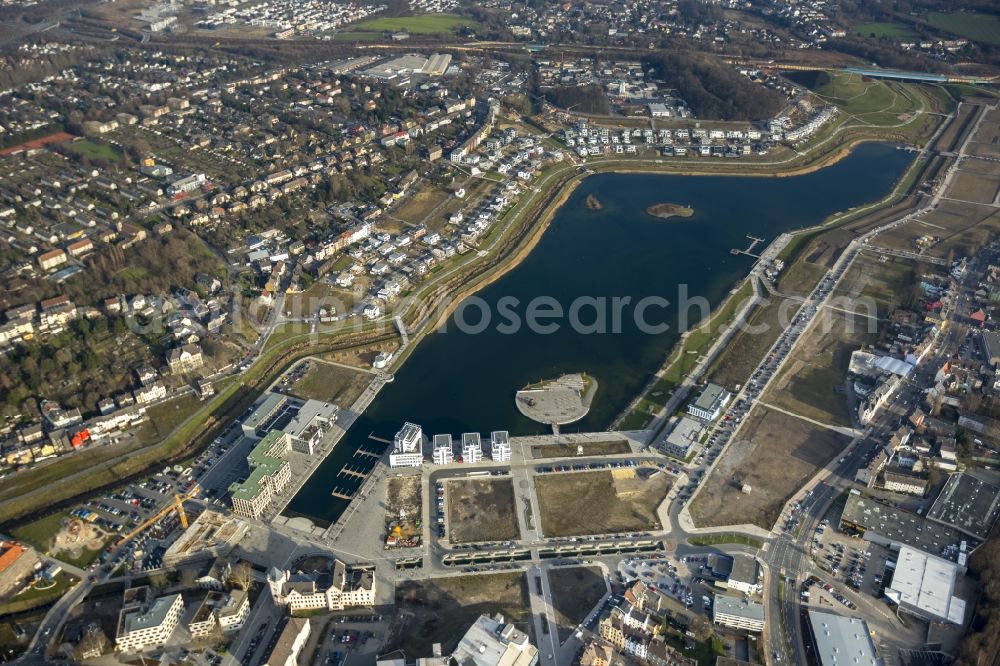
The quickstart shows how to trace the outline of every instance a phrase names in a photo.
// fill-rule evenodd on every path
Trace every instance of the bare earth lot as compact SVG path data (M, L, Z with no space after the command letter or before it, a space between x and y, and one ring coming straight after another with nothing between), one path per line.
M551 569L547 573L552 596L552 604L558 626L559 643L563 643L570 637L575 629L586 617L607 591L604 575L599 567L566 567Z
M523 573L518 572L436 578L418 581L405 581L397 585L395 592L395 608L386 651L400 647L409 655L431 655L433 643L441 643L444 655L451 653L466 630L480 615L500 613L518 628L531 636L530 614L526 581Z
M826 424L846 426L853 425L844 386L851 353L875 339L877 322L866 316L852 316L827 308L788 361L762 397L762 401Z
M871 311L869 304L874 303L879 319L885 319L891 311L900 306L917 301L919 274L913 261L881 255L873 252L862 252L855 260L850 271L845 274L832 296L837 307L855 312L866 313Z
M671 485L668 477L661 473L651 475L652 470L640 469L636 478L630 479L623 478L615 479L612 471L547 474L534 477L541 515L542 533L547 537L618 533L661 528L655 509L663 500ZM623 469L614 473L630 471Z
M482 478L478 479L448 480L445 493L448 498L447 515L450 541L457 543L519 539L519 529L515 512L513 482L509 479Z
M749 415L740 439L733 442L710 475L690 508L695 524L700 527L739 524L754 524L769 530L777 519L784 502L820 468L840 453L850 440L845 436L780 412L757 406ZM750 495L742 494L741 489L745 483L751 486Z
M309 360L310 367L303 376L288 389L289 393L302 399L312 399L335 403L342 408L349 408L371 382L373 376L368 373L325 362Z
M606 455L628 453L632 450L625 440L585 443L580 445L584 456L599 455ZM531 458L536 459L559 458L577 456L577 444L554 444L552 445L539 445L531 447Z
M420 534L420 530L414 522L421 517L421 477L418 473L406 476L392 477L387 480L386 493L386 525L388 530L396 536L406 539Z

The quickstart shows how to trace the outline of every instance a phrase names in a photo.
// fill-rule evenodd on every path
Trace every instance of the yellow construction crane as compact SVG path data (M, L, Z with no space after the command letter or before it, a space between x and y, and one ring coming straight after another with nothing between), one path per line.
M119 538L115 543L116 547L126 543L160 520L172 511L177 511L181 527L186 530L189 525L187 515L183 507L183 502L191 499L197 495L201 490L199 485L195 484L185 495L175 494L173 501L169 503L162 509L140 524L127 534Z

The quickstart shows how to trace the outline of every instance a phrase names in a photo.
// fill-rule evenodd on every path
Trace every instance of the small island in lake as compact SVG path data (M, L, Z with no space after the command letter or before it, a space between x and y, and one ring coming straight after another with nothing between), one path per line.
M585 205L587 209L592 210L600 210L604 207L594 194L588 194L585 200Z
M649 215L661 219L665 219L673 217L690 217L695 213L692 207L669 203L659 203L646 207L645 212Z

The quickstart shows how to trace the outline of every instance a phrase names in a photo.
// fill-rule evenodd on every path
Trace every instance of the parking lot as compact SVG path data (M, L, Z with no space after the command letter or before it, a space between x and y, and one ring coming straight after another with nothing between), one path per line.
M618 578L624 585L638 580L650 589L659 592L673 599L693 612L702 612L711 617L714 595L710 588L711 584L706 584L699 574L706 559L704 556L692 556L675 559L661 556L641 559L628 559L620 561L618 565Z
M217 487L228 487L229 477L240 472L233 472L231 465L217 465L222 458L240 438L238 424L218 438L204 451L188 464L168 466L155 474L115 489L71 508L68 512L72 518L99 528L110 542L127 535L174 501L175 496L190 493L207 478L215 477L213 484L205 493L209 499L221 504ZM109 560L105 551L89 568L96 575L98 568L106 575L119 570L136 572L160 568L166 540L180 523L176 513L169 513L157 524L135 538Z
M829 520L824 520L817 528L812 540L810 553L826 579L842 582L854 590L878 598L882 596L886 562L890 555L888 549L873 543L848 536L829 526Z

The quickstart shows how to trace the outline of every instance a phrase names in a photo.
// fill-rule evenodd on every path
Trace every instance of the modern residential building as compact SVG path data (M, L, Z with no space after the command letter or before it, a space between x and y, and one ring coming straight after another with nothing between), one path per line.
M758 602L739 597L723 595L716 595L713 613L713 621L717 624L730 628L744 630L755 633L759 633L763 631L765 624L765 615L764 606Z
M308 640L311 630L309 618L289 618L262 666L298 666L299 662L298 658Z
M732 398L732 394L717 384L709 383L694 402L688 405L687 411L690 415L707 422L713 421L721 415L722 411Z
M290 437L279 431L271 431L254 447L246 459L251 470L247 480L232 484L229 489L232 499L232 509L234 514L247 518L256 519L262 514L274 496L280 494L291 480L291 470L289 462L284 458L284 454L290 450Z
M880 662L868 625L861 619L846 617L827 612L809 609L808 615L815 653L819 666L843 666L849 664L853 666L879 666Z
M685 460L695 445L699 443L704 430L703 424L696 419L685 417L676 418L661 446L662 452L681 460Z
M217 617L220 628L225 633L236 631L242 628L249 616L250 608L249 597L244 590L236 588L228 593L225 603L216 610Z
M394 446L390 458L390 467L420 467L423 463L423 439L422 428L418 425L406 422L394 438Z
M511 449L508 431L495 431L491 433L491 457L494 462L506 462L511 460Z
M297 412L281 430L290 437L290 447L292 451L312 455L322 439L336 421L339 408L333 404L316 400L308 400L299 407Z
M269 430L272 422L281 415L288 405L290 397L277 393L271 392L262 400L255 404L254 410L241 424L244 436L252 438L260 438Z
M890 585L886 588L885 595L899 605L900 610L925 620L933 622L948 622L958 625L963 624L967 602L954 595L959 568L955 563L936 557L904 545L899 550Z
M480 463L483 459L483 453L481 441L481 437L479 433L472 432L462 434L462 450L463 462L469 464Z
M282 571L273 566L268 572L267 581L276 604L288 606L290 611L324 609L331 611L354 607L372 607L375 602L375 584L374 571L370 568L353 568L334 558L329 558L329 569L322 571L298 572Z
M451 434L438 434L433 436L433 449L432 453L434 465L444 465L451 464L454 460L454 450L452 438Z
M153 596L148 586L125 590L123 601L123 606L120 612L116 640L117 648L123 652L137 652L164 645L170 638L177 626L184 609L184 605L180 593L157 598Z
M536 666L539 660L538 649L531 644L527 635L514 627L513 623L507 623L502 615L498 614L493 617L482 614L467 631L460 641L453 654L451 661L464 666Z
M192 638L204 638L210 636L218 626L218 620L215 612L217 604L221 603L224 597L221 593L215 592L207 594L199 605L193 617L188 621L187 626L188 632Z

